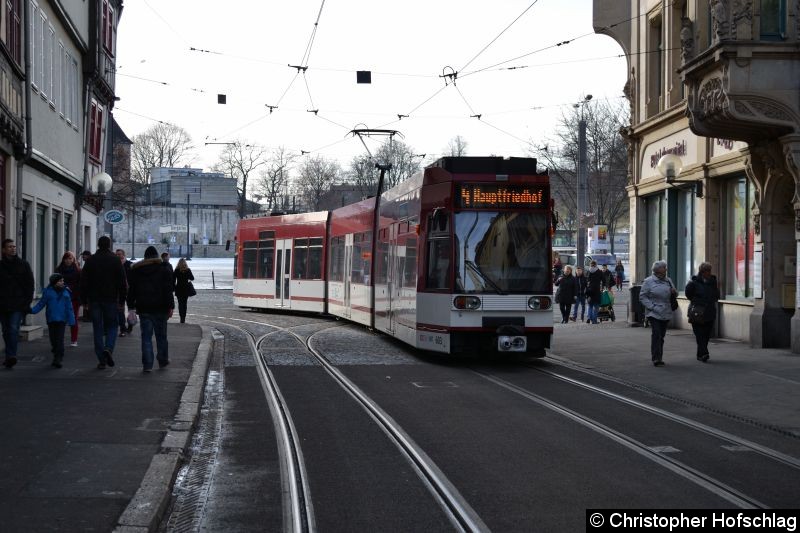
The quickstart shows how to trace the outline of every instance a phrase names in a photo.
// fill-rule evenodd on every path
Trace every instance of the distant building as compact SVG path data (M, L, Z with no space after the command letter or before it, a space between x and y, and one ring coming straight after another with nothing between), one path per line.
M323 194L320 199L319 211L332 210L347 205L358 202L365 199L360 187L350 184L340 184L338 185L332 185L329 191Z
M153 168L150 174L150 185L141 190L134 206L114 206L126 213L125 221L114 226L114 240L120 243L129 243L131 234L135 231L135 243L140 244L154 244L161 249L169 248L173 255L185 255L187 239L187 220L189 225L189 236L194 245L223 244L228 240L233 240L238 221L236 180L228 177L221 173L205 172L198 168Z

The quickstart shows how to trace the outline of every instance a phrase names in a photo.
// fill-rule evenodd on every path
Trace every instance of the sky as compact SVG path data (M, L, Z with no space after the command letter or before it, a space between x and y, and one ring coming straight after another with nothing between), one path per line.
M467 155L531 156L534 148L548 144L560 117L588 93L596 100L621 98L626 78L626 61L619 46L611 38L592 32L592 0L405 0L398 2L367 0L126 0L118 28L115 118L130 139L161 121L182 127L191 135L195 148L187 165L209 169L225 145L205 143L243 142L336 160L345 169L353 157L375 152L386 137L376 136L362 141L350 133L353 129L397 129L400 139L427 163L444 154L451 139L460 135L467 143ZM371 70L372 84L356 84L356 71ZM219 94L225 95L226 104L218 104Z

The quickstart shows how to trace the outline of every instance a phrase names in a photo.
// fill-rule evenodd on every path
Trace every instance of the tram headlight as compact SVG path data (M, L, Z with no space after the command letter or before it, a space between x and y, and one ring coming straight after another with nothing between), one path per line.
M535 310L546 310L551 308L551 298L544 296L531 296L528 301L528 308Z
M453 304L456 309L467 310L475 310L481 308L481 302L480 298L473 296L458 296L453 300Z

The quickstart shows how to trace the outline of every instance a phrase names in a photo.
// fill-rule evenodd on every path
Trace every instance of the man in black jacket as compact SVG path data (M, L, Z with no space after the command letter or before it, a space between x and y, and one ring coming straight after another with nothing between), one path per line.
M151 372L154 361L152 337L155 332L157 351L156 358L161 369L169 364L167 332L167 321L172 316L174 308L174 288L171 268L160 259L156 248L150 245L145 251L143 260L136 263L132 266L129 280L128 307L139 315L140 323L143 372Z
M119 337L125 337L132 330L132 326L129 326L127 322L123 306L118 313ZM130 270L133 263L127 259L125 249L116 249L115 253L123 265L126 278L126 285L130 276Z
M0 261L0 320L5 348L5 355L4 366L9 369L16 365L19 329L23 318L30 308L33 299L34 285L34 280L31 268L27 262L16 255L16 246L13 240L7 238L2 241L2 257Z
M117 336L119 310L124 307L127 290L124 268L119 259L111 249L111 239L107 236L103 236L98 239L98 250L86 262L81 272L81 283L80 294L83 305L88 305L92 318L95 352L98 359L98 369L104 369L115 364L112 357Z

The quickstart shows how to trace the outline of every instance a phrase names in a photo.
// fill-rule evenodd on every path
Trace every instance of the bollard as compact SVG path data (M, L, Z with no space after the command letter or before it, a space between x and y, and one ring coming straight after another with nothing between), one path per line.
M212 277L212 290L215 290L215 278L213 270L211 273Z

